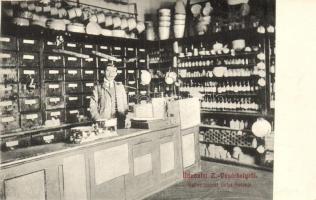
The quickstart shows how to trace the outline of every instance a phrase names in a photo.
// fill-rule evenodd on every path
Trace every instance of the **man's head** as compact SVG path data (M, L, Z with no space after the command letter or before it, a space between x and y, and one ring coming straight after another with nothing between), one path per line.
M112 64L110 65L108 65L106 69L105 76L105 78L109 81L114 81L115 78L117 74L117 68Z

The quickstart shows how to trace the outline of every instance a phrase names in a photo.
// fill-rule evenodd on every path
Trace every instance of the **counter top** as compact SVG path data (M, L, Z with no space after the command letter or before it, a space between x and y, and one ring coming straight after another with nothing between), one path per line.
M13 165L40 159L44 157L49 157L58 154L70 151L86 148L100 144L108 143L126 139L154 131L162 130L176 127L179 125L168 125L157 130L145 129L136 129L132 128L128 129L118 129L117 132L118 136L106 137L107 138L98 139L93 141L80 144L60 143L48 144L44 145L32 146L25 148L18 149L4 152L1 152L1 161L0 168L4 168Z

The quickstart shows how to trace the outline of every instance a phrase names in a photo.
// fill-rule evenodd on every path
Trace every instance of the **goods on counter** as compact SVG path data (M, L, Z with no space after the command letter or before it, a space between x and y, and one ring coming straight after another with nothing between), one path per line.
M272 128L270 122L269 122L263 118L258 118L256 122L253 124L251 129L254 135L258 137L262 137L271 133Z

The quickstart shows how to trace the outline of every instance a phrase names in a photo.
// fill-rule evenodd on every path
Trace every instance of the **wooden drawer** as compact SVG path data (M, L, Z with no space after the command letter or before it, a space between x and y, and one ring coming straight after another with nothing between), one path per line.
M39 96L40 94L39 83L36 83L36 82L31 85L29 83L25 84L27 83L20 83L19 86L19 96L22 97L32 97Z
M66 112L66 123L75 123L79 122L79 116L84 114L83 109L67 109Z
M6 115L10 114L11 115L15 113L18 113L18 104L17 100L0 100L0 116L2 115Z
M120 57L124 57L124 48L120 46L113 46L112 49L112 55L115 56Z
M117 75L115 79L115 81L116 81L124 83L125 79L125 71L127 70L123 69L118 69L117 71Z
M65 69L61 68L54 68L50 69L45 69L44 72L44 77L45 81L62 81L63 79L63 70Z
M45 41L44 44L44 51L49 52L50 52L54 49L58 49L62 47L57 47L57 45L55 41L54 42L52 41Z
M63 122L65 122L65 113L64 109L58 109L56 110L49 110L45 112L45 119L47 120L51 120L53 119L58 120L62 123Z
M20 107L20 111L23 112L28 112L33 111L31 112L38 111L40 108L40 99L37 97L33 97L35 98L19 98Z
M82 97L83 99L83 107L90 107L90 103L91 95L86 95Z
M17 114L13 114L15 115L8 115L0 116L0 133L4 134L10 132L14 131L15 130L20 128L19 123L19 115Z
M68 82L70 83L65 83L66 93L68 94L72 94L81 93L82 91L82 86L81 82Z
M79 58L72 56L65 56L65 66L66 68L71 67L75 67L80 68L81 66L81 58Z
M66 42L64 45L64 49L67 50L76 52L80 53L81 49L81 44L73 42Z
M82 53L85 54L92 54L92 51L96 49L96 46L91 44L83 44L82 47Z
M102 53L109 54L110 56L111 50L111 46L107 45L99 45L98 47L98 51Z
M16 84L11 83L9 84L0 84L0 99L17 98L18 94L18 85Z
M136 56L136 49L132 47L126 47L126 57L129 58L135 58Z
M20 52L19 55L19 62L20 66L24 67L27 66L39 66L39 55L38 53L30 52Z
M46 96L61 96L62 94L62 83L45 83Z
M109 62L109 60L105 58L97 58L99 59L98 62L99 69L101 69L105 70Z
M63 108L65 107L64 98L62 97L47 97L45 98L46 108L47 110L54 109Z
M29 146L30 145L31 137L30 135L21 135L17 136L11 136L3 138L2 137L1 144L1 150L4 151L13 150L19 148L24 148Z
M17 63L18 63L17 54L16 52L2 50L0 53L0 66L3 67L3 66L8 67L16 67Z
M87 108L82 109L84 110L84 117L85 115L88 119L89 121L91 118L90 108L89 107Z
M83 82L83 92L86 93L91 94L93 91L95 85L94 82Z
M59 54L54 54L50 53L48 54L44 54L44 67L64 67L63 58L63 56Z
M0 83L17 83L18 81L18 76L17 69L15 68L0 68Z
M1 36L0 39L0 49L12 50L16 50L17 48L17 39L15 37L9 36Z
M79 68L73 68L71 69L66 69L65 72L65 80L68 81L74 81L81 80L81 69Z
M78 108L82 106L82 96L80 95L67 95L66 98L66 108Z
M40 77L39 73L39 69L37 68L19 68L19 72L20 82L23 83L39 82L39 77Z
M96 75L96 70L92 69L84 69L82 73L83 80L96 80L97 74Z
M40 45L39 41L31 39L23 38L19 38L19 50L22 51L39 51L40 47Z
M31 139L31 144L34 145L38 145L54 143L62 142L66 140L66 136L65 131L61 130L62 131L58 131L48 132L32 134Z
M42 118L41 113L30 113L28 114L21 114L21 126L22 130L29 130L37 128L42 125Z
M147 64L146 59L141 58L139 59L138 60L138 67L141 68L147 68Z
M137 57L139 58L146 59L147 56L146 49L142 48L139 48L137 51Z
M117 58L117 62L115 64L116 67L119 68L124 68L124 66L125 68L124 63L122 58Z
M83 59L82 58L82 63L83 61L82 66L84 68L96 68L96 58L92 57L89 58Z
M137 68L136 67L136 61L132 62L130 62L126 63L126 68L133 69Z

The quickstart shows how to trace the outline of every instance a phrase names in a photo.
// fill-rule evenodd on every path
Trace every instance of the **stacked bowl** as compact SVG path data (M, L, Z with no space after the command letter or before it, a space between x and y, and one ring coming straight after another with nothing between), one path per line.
M184 36L185 26L186 13L185 9L185 5L183 1L181 0L177 0L176 4L175 5L174 25L173 27L174 29L174 34L175 38L182 38Z
M170 32L170 27L171 21L170 23L171 17L171 10L166 8L162 8L164 9L159 9L159 36L160 40L165 40L169 38Z

